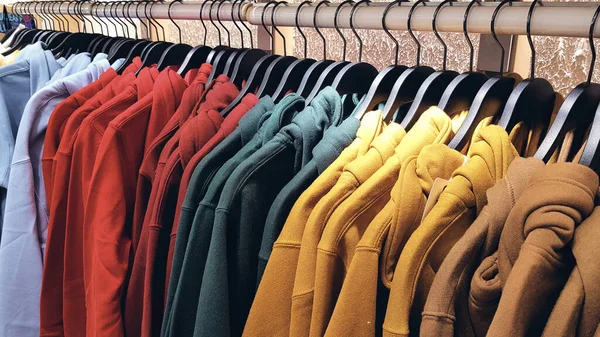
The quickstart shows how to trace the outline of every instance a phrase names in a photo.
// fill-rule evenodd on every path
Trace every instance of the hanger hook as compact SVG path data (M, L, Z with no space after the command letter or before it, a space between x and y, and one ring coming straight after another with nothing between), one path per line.
M207 0L203 2L202 3L200 11L199 19L202 25L204 30L204 34L203 45L206 45L207 37L207 27L204 21L203 16L204 7L206 4L206 3L210 1L212 4L213 0Z
M528 12L526 29L527 33L527 38L531 52L530 78L534 80L535 72L535 62L536 52L532 37L531 36L531 23L532 15L537 4L539 3L540 6L544 6L541 0L533 0Z
M105 27L104 23L105 24L104 20L100 20L99 17L99 8L100 4L97 2L91 2L90 13L92 17L97 22L100 29L102 35L108 36L108 33L105 33L104 29Z
M134 1L136 4L135 12L135 16L143 27L146 32L148 32L149 29L147 24L141 18L139 14L139 7L144 3L141 1ZM145 11L144 12L145 14Z
M587 84L589 85L591 83L593 75L595 65L596 57L596 51L594 43L594 32L599 13L600 13L600 5L599 5L594 13L590 27L589 34L589 40L592 57L590 69L587 80Z
M67 2L67 15L70 17L76 16L76 14L71 12L71 4L75 5L76 7L76 3L74 1L71 1ZM77 28L78 33L81 33L81 30L79 20L76 20ZM70 31L70 26L68 28ZM68 23L68 20L67 21Z
M342 61L346 61L347 43L347 41L340 28L339 27L338 22L339 14L343 6L347 5L348 4L355 4L355 0L347 0L338 4L338 5L335 12L334 19L334 26L337 32L340 36L342 40L343 44L343 50Z
M412 25L411 25L414 12L415 8L420 4L426 5L424 0L419 0L413 4L409 12L407 20L407 25L408 31L411 37L416 44L417 46L417 58L416 67L420 66L421 49L421 45L419 41L416 37L412 29Z
M93 25L93 21L85 16L82 11L82 7L85 1L85 0L84 1L76 2L75 11L78 17L82 20L83 24L83 33L87 33L86 21L87 22L89 22L91 29L92 34L96 34ZM91 15L91 7L90 9L90 17Z
M317 23L317 15L319 8L323 5L329 5L331 2L328 0L321 0L315 7L313 14L313 26L314 28L321 38L323 43L323 60L326 60L326 40L324 36L320 30L319 29Z
M361 4L366 3L368 6L371 2L371 0L362 0L358 2L352 7L352 8L349 21L351 29L353 33L356 37L359 43L359 52L358 61L361 62L362 60L362 56L363 42L356 30L354 26L354 16L357 9Z
M446 72L447 58L447 44L446 44L437 30L437 17L439 13L439 12L443 6L449 3L452 7L452 2L456 0L445 0L439 4L436 8L433 15L432 24L432 28L434 32L435 35L442 45L443 47L443 65L442 70Z
M154 28L157 36L157 41L160 41L160 37L158 32L158 28L155 23L152 16L151 10L150 8L150 13L148 13L148 5L149 7L152 3L152 6L154 6L153 1L148 0L147 2L146 0L146 4L144 7L144 15L145 17L148 21L148 34L151 41L152 39L151 35L152 33L152 28Z
M163 39L161 40L166 42L166 39L165 30L161 23L155 18L154 19L153 12L154 6L158 3L163 3L163 0L155 0L152 5L150 9L150 12L152 20L154 20L157 25L157 26L161 28ZM157 37L159 40L160 42L160 38L158 36L158 30L157 33Z
M123 18L122 18L118 15L118 11L120 4L121 6L122 1L115 1L114 4L114 16L117 21L121 27L123 35L127 38L130 38L129 31L126 23Z
M480 7L481 5L481 0L472 0L468 5L466 8L464 16L463 25L463 33L468 44L470 51L470 55L469 66L470 72L473 72L474 54L474 47L471 40L467 30L468 26L468 19L471 9L476 2Z
M233 0L230 13L233 24L235 25L238 30L240 34L241 48L244 48L244 39L243 32L241 28L238 24L234 14L235 6L238 1L240 1L240 6L241 4L241 0Z
M182 36L181 29L177 23L173 20L171 14L172 6L176 3L178 2L182 4L184 2L181 0L172 0L168 7L168 17L172 24L176 27L178 31L179 41L180 45L182 42Z
M287 45L285 36L282 33L276 25L274 20L274 16L276 11L276 8L280 5L284 4L282 5L288 6L288 2L286 1L280 1L275 4L271 13L271 24L275 31L279 34L283 41L284 52L284 56L287 56Z
M139 38L138 32L135 23L131 17L130 10L131 7L134 3L134 1L124 1L123 14L126 18L130 25L133 26L135 39ZM129 24L128 26L128 31L129 29ZM125 8L126 5L126 10Z
M386 23L386 19L389 11L390 11L392 7L396 5L401 6L402 1L403 2L407 2L407 0L395 0L387 5L383 13L382 20L382 28L392 41L394 43L395 47L395 58L394 65L396 66L398 65L399 49L399 42L393 35L389 30Z
M240 2L240 6L238 8L238 18L241 23L245 28L248 31L250 39L250 44L251 44L250 48L253 48L253 37L252 30L248 27L244 21L241 16L241 12L243 5L246 1L247 0L243 0Z
M105 2L104 4L103 13L104 15L113 26L114 28L115 36L118 36L118 31L117 22L114 18L112 14L113 3L111 2ZM106 9L108 8L109 10L109 14L107 17L106 13Z
M57 15L53 13L54 11L54 7L56 4L56 2L54 1L50 1L46 2L48 3L47 7L49 11L48 12L53 24L53 28L56 30L55 22L57 22L59 32L60 31L62 31L62 26L60 20Z
M497 15L501 9L505 4L510 3L511 6L512 4L512 0L503 0L496 8L493 13L491 21L491 30L492 36L499 47L500 47L501 51L500 73L500 77L504 75L504 65L505 53L505 49L501 42L499 40L496 34L495 29L495 24Z
M61 13L61 8L62 2L60 1L55 1L54 4L59 6L58 7L56 11L54 6L52 7L55 12L56 12L56 16L59 22L59 26L61 31L66 31L66 32L70 31L70 28L67 28L68 24L68 20L66 20L62 12Z
M307 58L307 39L299 24L299 15L301 8L305 5L311 5L312 3L313 2L307 0L302 2L298 5L296 12L295 21L295 25L297 30L300 34L302 38L304 41L304 48L303 50L304 54L304 58Z
M270 37L272 42L273 41L273 37L272 33L267 29L264 19L264 16L267 11L267 9L271 4L275 4L278 2L276 1L270 1L266 3L261 14L261 25L262 25L264 29Z
M231 35L229 31L226 27L222 22L220 16L221 7L226 1L231 2L230 0L221 0L218 6L217 7L217 12L216 14L218 23L223 27L227 34L227 43L230 48L231 46Z
M212 1L210 6L209 9L209 19L211 23L215 28L217 30L218 36L219 45L222 45L222 37L221 32L217 25L215 23L213 19L212 12L213 14L213 7L216 2L217 1Z

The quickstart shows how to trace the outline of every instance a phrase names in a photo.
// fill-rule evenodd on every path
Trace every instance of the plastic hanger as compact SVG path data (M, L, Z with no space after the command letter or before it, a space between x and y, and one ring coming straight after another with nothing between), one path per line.
M243 82L248 79L256 65L264 61L260 61L267 55L266 51L260 49L254 48L252 32L248 26L244 22L241 17L241 9L245 0L241 0L240 4L238 7L238 19L247 31L250 39L250 49L247 49L241 52L239 57L235 60L235 64L231 63L230 68L225 70L227 74L231 74L230 81L235 84L237 88L242 88ZM243 45L243 35L242 33L242 47Z
M308 88L309 91L306 95L302 94L303 97L306 97L306 104L309 104L316 95L324 88L331 85L337 76L344 67L350 63L346 61L346 50L347 42L338 25L338 20L341 9L345 4L355 4L354 0L348 0L339 4L336 10L334 18L334 25L343 42L343 50L342 61L333 62L324 68L321 72L314 86ZM323 4L328 4L329 2L318 3L313 16L313 21L314 27L317 27L316 19L318 7ZM324 58L326 54L326 42L320 31L317 30L323 39L323 44Z
M300 34L304 41L303 55L304 57L293 62L287 69L281 82L272 96L274 102L279 102L291 88L297 90L304 79L304 75L308 70L316 61L312 59L307 58L307 39L299 24L299 14L302 7L312 3L309 1L304 1L299 4L296 11L295 24L297 30ZM289 76L294 72L295 72L294 76Z
M386 6L382 18L382 28L394 43L395 45L395 53L394 64L383 69L377 76L372 83L366 96L360 104L354 115L355 117L360 119L366 113L372 110L380 103L386 101L390 94L394 84L403 72L409 68L402 65L398 66L399 44L387 27L386 18L389 11L392 7L396 5L396 2L392 2Z
M159 62L162 56L167 49L172 45L171 43L163 42L165 38L164 29L160 23L153 18L152 10L154 7L155 3L153 3L150 9L149 18L149 23L155 22L154 26L157 34L158 42L148 47L147 51L142 59L142 64L136 72L136 77L140 72L140 71L146 67L150 66ZM163 33L163 41L160 41L158 30L157 26L160 26ZM145 8L148 6L146 4Z
M486 118L491 117L498 116L503 110L512 91L515 86L515 79L510 77L504 77L504 64L505 50L501 43L498 39L495 30L495 24L497 15L504 5L508 3L512 3L512 0L503 0L496 8L492 16L491 25L491 30L492 36L501 50L500 77L494 77L487 80L477 94L464 120L456 134L450 142L449 147L457 150L461 150L467 145L479 123Z
M218 32L219 44L218 49L213 53L214 57L209 60L213 66L207 82L208 84L219 75L225 73L226 68L231 58L236 58L239 54L238 50L231 47L231 36L229 31L220 19L220 9L224 2L230 0L219 0L219 4L217 7L217 21L225 31L227 35L227 46L224 45L221 40L221 31L215 23L212 16L212 6L215 2L212 3L209 10L209 17L210 21Z
M370 4L372 0L362 0L353 5L351 10L349 23L352 31L359 43L359 51L358 62L345 65L336 76L331 86L333 88L341 95L346 94L356 94L362 96L369 90L370 85L374 80L378 73L377 69L370 64L362 61L362 56L363 42L360 36L357 32L354 26L354 15L356 11L361 4ZM309 104L314 97L306 99ZM356 107L349 107L344 110L352 109L351 111ZM351 99L345 101L352 103Z
M225 64L222 74L224 74L229 77L237 60L247 49L242 46L241 48L235 48L231 46L231 35L229 31L226 26L221 20L220 15L220 7L226 2L231 2L232 6L232 10L231 14L234 25L241 31L234 19L233 14L233 10L235 3L230 0L222 0L217 9L217 21L226 32L227 36L229 51L222 56L222 60L224 60Z
M182 35L180 27L177 24L172 18L171 13L171 8L176 2L183 3L182 0L174 0L169 4L168 9L168 15L169 19L173 25L177 28L178 32L179 39L179 43L172 45L165 50L160 59L158 63L157 68L160 72L168 66L176 65L180 65L192 48L192 47L186 44L182 44Z
M283 41L284 51L284 56L279 56L271 62L267 68L265 75L263 77L256 93L256 97L262 97L268 95L272 95L276 89L286 70L297 58L288 56L287 55L286 41L285 37L277 27L274 22L274 13L277 7L285 2L270 1L265 6L263 13L265 13L267 8L270 4L274 4L273 10L271 13L271 24L273 28L281 37ZM271 41L274 41L274 37L272 33L265 29L271 37ZM265 27L264 18L264 14L261 18L263 27Z
M199 17L199 19L203 27L204 33L204 38L202 44L193 48L189 51L180 67L178 72L181 76L185 76L186 73L192 69L199 68L202 64L206 62L209 55L213 48L206 46L207 34L207 29L206 25L202 16L204 7L208 1L204 1L201 6Z
M283 84L283 88L282 91L295 91L303 78L304 71L314 62L310 60L297 59L294 57L287 56L287 46L285 37L278 28L275 23L274 17L277 7L281 5L288 5L287 1L280 1L275 4L271 13L271 23L273 28L281 37L283 41L284 56L270 65L267 71L267 74L263 80L257 92L257 97L262 97L266 95L272 96L280 86L279 84ZM303 61L306 61L306 65L302 67Z
M235 20L234 10L237 0L233 0L231 8L231 18L233 23L238 30L240 34L240 38L241 48L236 50L238 51L230 55L228 59L224 70L224 74L230 78L231 78L235 69L235 66L240 58L246 55L246 54L250 49L244 47L244 34L242 30L239 26L236 19ZM243 1L244 0L240 0L240 4L238 6L238 17L241 22L241 9ZM222 26L226 29L220 19L218 14L217 19Z
M323 44L323 60L316 62L308 68L298 88L297 93L302 97L308 97L312 89L316 87L321 78L321 74L332 71L328 68L335 63L337 63L331 60L327 60L327 56L326 41L324 36L318 27L317 22L317 15L318 11L321 6L330 4L330 0L321 0L315 7L313 14L313 27L320 37ZM344 43L344 54L345 56L346 41L337 25L338 14L340 7L347 3L355 3L351 0L347 0L339 4L334 19L334 24Z
M481 0L472 0L466 8L463 23L463 33L467 42L470 51L469 64L469 71L459 75L452 80L442 95L438 107L448 113L452 113L465 110L470 108L477 93L488 79L487 75L481 72L473 72L474 49L467 30L469 13L472 7L475 3L481 6ZM445 3L450 1L446 1L436 8L436 12ZM435 34L442 43L444 43L439 34Z
M277 72L282 71L279 69L272 69L271 64L275 63L282 59L282 57L277 55L266 55L256 62L251 71L248 79L238 95L226 108L221 111L221 115L225 116L238 105L246 94L256 92L261 86L265 78L268 78ZM264 20L264 16L266 12L266 8L271 4L277 3L274 0L265 5L261 15L261 23L263 27L268 33L272 40L273 36L268 30ZM237 78L234 78L234 82L237 86L236 80L241 80L241 76ZM267 73L270 67L271 72ZM274 81L274 78L270 79Z
M569 94L561 106L558 113L534 156L547 162L550 158L568 131L575 130L574 149L580 144L587 129L591 124L590 134L579 163L597 169L598 157L597 150L600 136L598 135L599 113L598 108L600 104L600 84L591 82L595 65L596 57L596 50L593 37L596 24L600 10L600 5L596 10L592 18L589 31L589 41L592 58L588 75L587 81L576 86Z
M530 126L537 125L544 125L549 126L555 104L556 96L555 90L549 82L545 79L535 77L535 59L536 53L531 34L531 18L536 5L538 4L542 5L541 0L533 0L528 12L527 23L526 29L528 42L531 50L531 57L530 78L519 83L512 92L500 117L498 125L502 127L509 133L517 123L523 121Z
M402 120L401 125L407 130L411 128L417 121L422 114L424 112L433 105L437 105L445 90L452 81L452 80L458 76L458 72L446 70L446 64L447 48L443 40L441 40L444 48L444 53L443 66L441 71L437 71L428 76L420 87L413 102L410 106L406 115ZM432 22L432 27L437 36L437 30L435 24L440 6L437 6ZM425 0L418 0L411 8L411 12L417 7L419 3L425 4ZM394 119L397 123L400 119L400 114Z
M408 107L406 104L413 101L419 89L423 83L435 70L430 67L420 65L421 44L415 35L412 29L412 18L415 7L420 3L415 3L411 8L407 20L407 25L408 31L413 41L417 45L416 62L416 66L405 70L396 81L393 85L386 103L382 112L383 117L386 121L391 119L395 116L397 120L405 115L404 111L399 111L400 106ZM402 1L398 0L393 3L402 6Z

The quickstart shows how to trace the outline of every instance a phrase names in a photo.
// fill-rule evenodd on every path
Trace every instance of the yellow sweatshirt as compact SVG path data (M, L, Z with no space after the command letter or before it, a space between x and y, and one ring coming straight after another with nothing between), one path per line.
M317 248L323 229L333 210L375 172L383 165L386 159L393 155L395 149L407 132L398 124L392 123L374 140L369 151L344 167L344 171L329 192L321 198L315 206L309 216L305 226L300 248L293 289L290 323L289 336L308 336L310 325L315 283L315 272Z
M455 171L451 180L435 205L409 239L401 253L394 275L383 328L385 336L402 336L417 335L419 331L420 315L435 272L452 246L459 239L476 217L487 202L486 191L505 175L511 162L518 155L508 135L501 127L491 125L481 129L475 137L469 151L468 162Z
M340 155L310 186L299 198L291 210L287 220L278 239L274 245L273 250L253 303L249 316L244 329L243 336L287 336L289 333L292 292L301 243L308 216L322 197L330 191L342 173L344 166L356 158L365 154L371 146L375 138L381 134L385 127L380 111L372 111L363 116L356 138Z
M420 222L429 193L436 178L450 179L454 170L463 164L465 156L443 144L435 144L424 147L418 156L411 156L402 163L399 177L391 192L391 199L369 225L357 246L351 262L332 316L324 336L375 336L381 329L394 268L399 255L399 250Z
M327 223L318 246L315 275L315 286L310 327L310 336L320 337L324 334L334 309L347 269L353 257L356 246L371 221L383 208L390 199L390 192L398 178L402 162L411 156L419 154L423 147L430 144L446 144L453 136L452 123L450 117L437 107L427 109L396 148L394 155L389 158L384 165L343 202L334 211Z

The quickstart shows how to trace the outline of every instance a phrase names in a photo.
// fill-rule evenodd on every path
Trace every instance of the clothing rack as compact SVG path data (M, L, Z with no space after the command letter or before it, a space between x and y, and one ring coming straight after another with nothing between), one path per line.
M536 9L536 13L531 22L531 34L545 36L580 37L588 37L590 28L589 23L599 3L545 3ZM155 19L169 19L169 3L155 3L136 5L87 2L80 7L82 15L108 16L113 14L123 18L125 12L131 17L147 17L150 12ZM237 14L240 4L223 3L214 5L211 12L209 3L202 8L202 2L174 3L170 10L171 18L177 20L198 20L201 12L203 20L217 19L217 10L221 21L233 21L232 15L237 20ZM505 6L498 14L495 25L496 33L500 35L526 35L526 23L529 3L514 2L511 6ZM462 32L465 10L469 2L456 2L446 6L439 12L436 29L440 32ZM382 29L381 20L385 7L390 3L372 3L362 5L356 9L354 16L354 26L358 29ZM483 3L473 7L469 16L467 32L487 34L491 33L491 17L498 3ZM273 6L266 7L264 3L245 3L240 11L242 19L260 27L263 16L265 24L270 26ZM414 11L412 26L414 31L432 31L432 20L434 11L439 2L429 2L424 5L419 5ZM390 10L386 18L387 27L391 30L407 30L407 17L413 3L399 3ZM277 7L274 17L275 24L279 27L294 27L298 3ZM337 4L331 4L320 7L316 16L316 23L321 28L333 28ZM316 2L311 6L303 6L298 15L298 22L300 27L313 27L313 18ZM43 13L67 15L74 13L73 3L65 2L47 7ZM41 8L35 5L26 6L27 1L6 6L15 14L36 14ZM339 28L350 28L350 19L351 6L346 6L339 11L338 24ZM600 24L594 30L594 36L600 36ZM103 10L109 6L111 10Z

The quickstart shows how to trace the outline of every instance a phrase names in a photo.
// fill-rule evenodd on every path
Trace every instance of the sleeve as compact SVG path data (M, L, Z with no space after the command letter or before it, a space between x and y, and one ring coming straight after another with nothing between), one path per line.
M135 173L128 169L128 160L127 151L122 140L122 134L111 126L106 132L101 142L91 181L85 215L85 226L89 229L91 238L89 247L84 248L92 253L91 265L91 281L90 290L86 295L86 303L88 303L87 328L87 336L108 336L113 337L124 336L122 315L121 310L126 277L130 261L131 234L126 225L132 221L133 198L136 180Z

